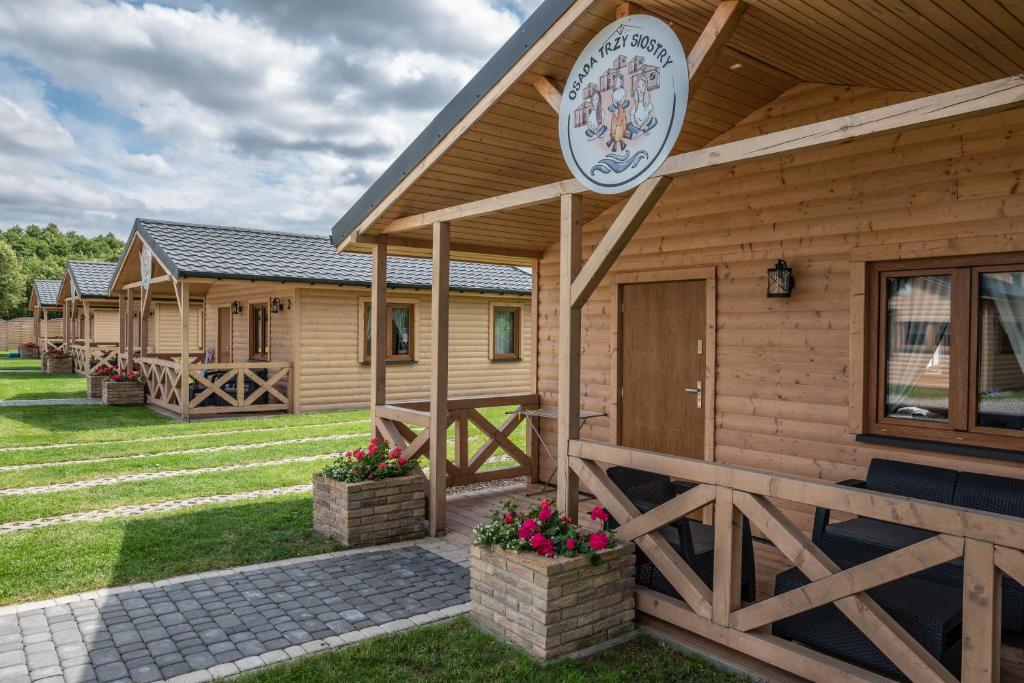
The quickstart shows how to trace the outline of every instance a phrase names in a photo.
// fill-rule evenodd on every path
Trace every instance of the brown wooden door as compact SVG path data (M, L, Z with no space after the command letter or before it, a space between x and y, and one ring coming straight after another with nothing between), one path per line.
M704 351L706 328L705 282L701 280L622 285L620 301L620 382L621 392L619 414L621 443L626 446L703 460L705 419L703 393L697 393L698 386L703 391L706 376Z
M231 362L231 347L232 343L231 334L231 312L229 307L220 307L218 311L217 342L217 362L222 363Z

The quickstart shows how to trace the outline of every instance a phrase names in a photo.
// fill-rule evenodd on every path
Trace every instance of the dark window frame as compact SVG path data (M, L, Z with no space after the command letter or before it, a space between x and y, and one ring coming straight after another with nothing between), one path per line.
M866 347L865 417L864 431L871 435L922 440L1024 452L1024 431L980 426L977 415L981 292L981 274L1024 270L1024 253L1005 254L867 263L866 301L867 311L865 331ZM947 422L914 421L885 415L886 365L888 348L887 295L886 280L891 277L908 277L941 274L951 276L950 325L949 417Z

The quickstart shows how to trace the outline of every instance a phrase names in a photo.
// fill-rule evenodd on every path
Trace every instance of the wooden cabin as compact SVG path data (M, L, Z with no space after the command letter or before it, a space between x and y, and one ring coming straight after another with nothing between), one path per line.
M949 560L966 567L962 606L962 681L1022 680L1024 658L1018 643L1000 643L1000 576L1024 583L1024 519L840 485L882 459L1006 477L1013 489L1024 475L1024 134L1024 4L950 0L787 3L758 0L547 0L334 227L333 240L344 252L430 256L438 273L454 258L533 265L537 274L537 379L543 439L557 452L558 507L575 517L580 487L592 491L675 588L678 598L638 588L637 607L643 622L773 679L880 680L876 673L769 634L767 624L819 605L833 604L911 681L958 680L864 591ZM629 14L653 14L671 26L688 52L689 98L681 135L667 160L639 188L623 194L597 194L571 175L559 145L558 110L576 58L599 30ZM840 567L809 540L816 508L908 526L950 542L940 558L918 545L855 568ZM382 361L382 335L374 342L375 425L392 441L403 418L423 421L434 434L445 432L453 411L445 357L462 337L454 325L446 337L435 337L431 401L425 417L396 409L384 399L392 374ZM656 530L695 511L714 527L714 587L701 580ZM609 478L612 465L689 481L695 487L646 515ZM738 520L743 517L754 527L760 602L742 605L738 593ZM446 443L431 441L430 529L440 535L445 529ZM771 597L776 575L797 566L812 582L789 597ZM796 282L788 297L766 296L777 265ZM443 320L449 303L439 288L433 299L434 319Z
M181 417L228 413L284 410L302 412L367 406L370 394L367 331L371 261L366 255L338 254L326 237L239 228L140 219L135 222L110 288L122 298L122 315L133 319L122 342L122 353L147 376L148 402ZM518 267L462 263L451 266L453 321L466 332L465 343L453 351L453 385L466 394L515 394L532 392L533 366L531 275ZM427 260L396 257L388 263L388 294L384 311L392 322L387 358L393 374L392 397L397 400L422 400L428 396L431 359L430 264ZM190 316L182 321L179 304L188 301ZM144 285L142 263L148 263L149 283ZM139 329L139 311L148 324Z
M97 369L117 366L118 339L120 334L120 321L118 309L118 299L109 295L109 284L115 268L115 263L71 260L68 264L57 295L58 304L62 307L64 326L64 350L72 354L74 371L79 375L87 376Z
M64 349L64 339L61 333L55 334L54 325L58 318L51 319L51 314L60 314L63 310L58 298L62 280L54 280L38 279L33 281L30 297L29 306L32 312L33 336L41 353Z

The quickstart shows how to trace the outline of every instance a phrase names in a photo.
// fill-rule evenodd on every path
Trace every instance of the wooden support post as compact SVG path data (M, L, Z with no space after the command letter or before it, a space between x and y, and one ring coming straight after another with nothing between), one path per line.
M995 564L993 544L966 538L964 553L962 670L961 683L977 683L998 681L1000 676L1001 654L1001 624L1002 606L1001 601L1002 573Z
M560 110L560 106L562 95L561 91L556 84L544 76L538 78L534 83L534 87L542 97L557 114Z
M714 513L715 552L714 557L713 580L712 618L715 623L724 626L729 626L731 612L740 607L740 600L742 552L742 517L735 508L733 502L733 490L719 487L716 497Z
M189 348L190 336L190 317L189 313L190 291L189 282L186 280L179 282L176 288L181 319L181 356L180 363L181 373L180 396L179 402L182 420L189 421L189 399L190 362ZM239 385L244 384L244 376L240 374L237 380Z
M445 517L447 462L447 408L449 340L449 274L450 252L450 223L438 222L433 225L433 245L432 260L433 264L431 298L432 314L430 419L430 497L429 531L431 536L443 536L445 532Z
M574 521L578 521L579 478L569 465L569 441L579 439L580 425L580 375L581 309L572 305L571 287L581 268L582 197L575 194L562 194L561 202L560 271L558 381L557 506Z
M371 382L370 397L371 423L375 435L383 437L377 427L376 408L386 404L386 367L385 360L389 326L386 301L387 297L387 243L373 244L372 251L371 301Z
M84 364L83 369L86 376L90 374L92 363L93 327L92 320L93 313L88 300L83 303L83 324L84 328L83 332L84 342Z
M143 356L147 355L149 344L148 312L150 301L150 289L140 288L140 308L139 312L140 330L140 355ZM177 297L177 289L175 286L175 293Z
M125 369L129 371L133 370L134 366L135 331L133 322L134 318L134 297L132 289L126 290L125 303L126 307L125 314L125 323L126 328L124 334L126 346L125 359Z
M38 343L38 340L41 336L40 309L38 306L33 309L33 341Z

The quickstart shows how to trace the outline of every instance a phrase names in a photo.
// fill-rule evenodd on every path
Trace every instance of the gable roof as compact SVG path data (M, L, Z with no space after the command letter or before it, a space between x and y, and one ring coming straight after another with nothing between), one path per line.
M133 229L149 246L174 278L191 277L300 282L370 286L372 273L371 257L364 254L337 253L329 238L311 235L259 230L247 228L144 219L136 219ZM450 268L450 287L454 290L499 293L529 294L532 290L532 275L514 267L452 261ZM432 263L424 259L392 256L388 260L388 287L430 288L432 276ZM126 251L133 241L129 238Z
M61 283L61 280L38 279L33 281L33 287L37 301L39 306L54 306L58 305L58 295Z
M109 297L109 285L116 268L117 263L90 261L69 261L67 270L76 291L81 298L96 297Z

